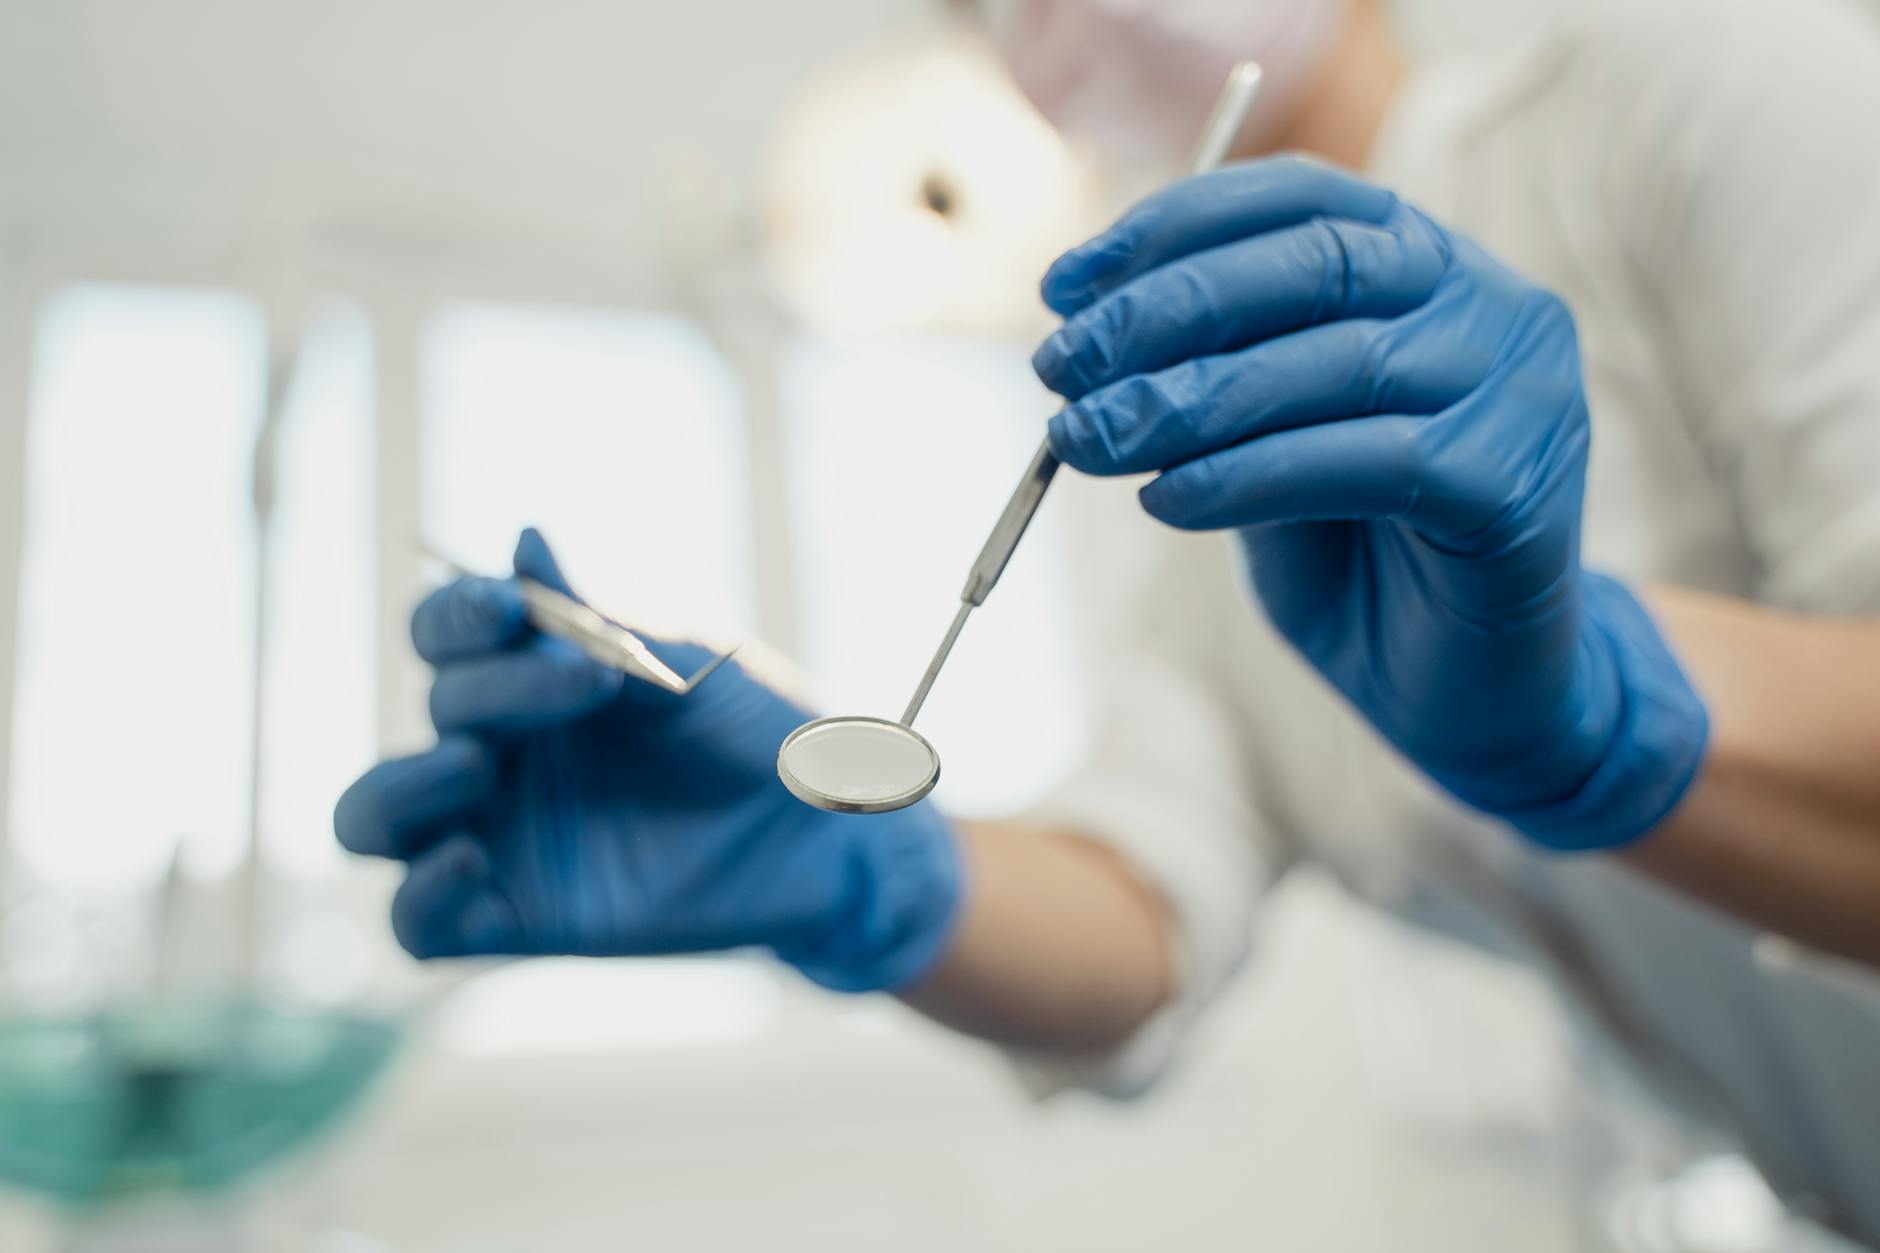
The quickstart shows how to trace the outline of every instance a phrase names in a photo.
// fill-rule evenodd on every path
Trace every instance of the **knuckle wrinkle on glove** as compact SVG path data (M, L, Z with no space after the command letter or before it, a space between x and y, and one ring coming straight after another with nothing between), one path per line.
M1127 335L1134 320L1132 297L1124 291L1106 298L1060 330L1058 337L1066 353L1059 365L1054 390L1072 400L1079 399L1107 381L1113 369L1115 358L1114 345Z
M1319 249L1320 286L1317 298L1309 318L1310 324L1319 325L1345 315L1350 307L1353 284L1352 259L1339 224L1332 220L1321 217L1314 220L1312 236Z
M1127 471L1142 454L1145 446L1154 447L1170 439L1179 442L1181 433L1168 429L1168 424L1180 420L1180 409L1168 393L1161 377L1137 375L1117 384L1104 396L1102 404L1094 407L1092 429L1107 469Z

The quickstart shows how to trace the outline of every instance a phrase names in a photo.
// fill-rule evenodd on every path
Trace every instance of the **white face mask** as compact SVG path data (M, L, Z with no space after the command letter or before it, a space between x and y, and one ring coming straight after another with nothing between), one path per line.
M1247 138L1258 147L1276 142L1329 53L1352 0L981 0L991 34L1018 83L1037 108L1060 129L1089 136L1127 156L1167 164L1180 160L1196 137L1232 64L1247 58L1260 62L1266 74Z

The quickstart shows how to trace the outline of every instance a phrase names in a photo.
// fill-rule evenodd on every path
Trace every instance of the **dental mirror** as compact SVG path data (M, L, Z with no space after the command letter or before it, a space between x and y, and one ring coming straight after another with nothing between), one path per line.
M816 720L796 729L783 743L778 758L779 777L791 793L812 806L835 812L864 814L887 812L914 804L932 791L940 775L940 759L931 744L909 726L873 717L839 716Z
M960 606L899 723L865 716L838 716L813 721L797 729L783 742L778 759L778 774L790 792L809 805L834 812L866 814L905 809L930 794L939 778L940 762L935 748L911 727L972 611L984 602L997 583L1049 487L1059 464L1047 444L1040 446L973 565L961 594ZM1212 171L1225 161L1243 131L1261 82L1261 67L1249 62L1236 65L1228 77L1191 158L1192 173Z

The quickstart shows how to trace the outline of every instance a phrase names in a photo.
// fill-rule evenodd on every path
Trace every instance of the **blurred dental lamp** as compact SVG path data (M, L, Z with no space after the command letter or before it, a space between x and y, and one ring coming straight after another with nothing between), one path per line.
M763 188L763 251L766 268L786 306L823 334L915 330L986 334L1031 334L1042 322L1035 284L1053 258L1088 232L1095 218L1095 176L1025 100L984 42L962 27L922 40L873 46L828 66L784 106L770 146Z

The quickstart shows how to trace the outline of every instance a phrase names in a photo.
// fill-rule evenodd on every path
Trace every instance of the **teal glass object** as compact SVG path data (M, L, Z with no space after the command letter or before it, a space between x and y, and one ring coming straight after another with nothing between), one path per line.
M401 1034L391 1022L358 1016L274 1007L253 999L115 1009L85 1017L0 1019L0 1180L73 1207L88 1208L142 1195L205 1195L224 1191L309 1143L362 1097L393 1056Z

